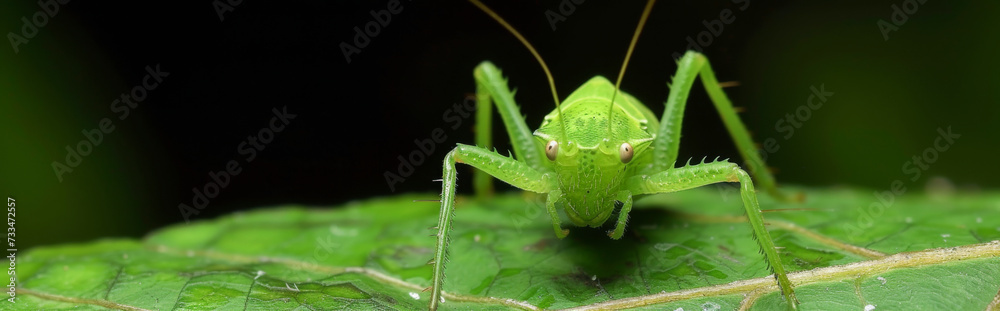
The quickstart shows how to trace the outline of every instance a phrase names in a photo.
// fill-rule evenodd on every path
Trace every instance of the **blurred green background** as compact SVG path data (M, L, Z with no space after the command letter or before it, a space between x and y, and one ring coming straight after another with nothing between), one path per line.
M292 203L323 206L403 192L438 193L441 158L453 143L474 143L471 117L453 130L442 114L474 90L472 68L487 59L505 71L532 130L553 107L544 75L532 57L508 32L466 2L402 2L403 9L348 64L339 44L353 41L354 29L372 21L371 10L384 10L388 1L349 1L333 3L303 1L276 3L245 2L220 16L210 3L67 3L16 54L10 44L10 33L21 34L22 19L42 10L35 2L0 4L0 29L9 35L0 50L0 121L3 150L0 160L3 194L17 199L17 247L82 241L111 236L139 236L158 227L183 221L177 204L191 202L193 188L209 183L208 172L222 170L228 161L245 159L236 149L240 142L266 125L272 108L285 106L299 117L250 163L195 220L262 206ZM727 90L758 143L772 137L781 147L766 160L777 169L779 182L817 186L853 186L886 191L893 180L902 180L909 189L922 190L933 177L943 177L962 191L988 191L1000 186L993 163L1000 131L998 36L1000 2L925 1L885 40L877 24L880 19L892 24L893 7L904 1L797 2L793 1L659 1L639 42L622 86L659 114L668 91L666 84L676 68L670 55L680 52L726 9L736 18L703 47L721 81L738 81L741 85ZM550 64L561 98L594 75L615 76L644 4L590 0L576 6L553 30L545 11L560 12L561 2L487 3L529 39ZM687 106L680 157L739 157L702 88L696 86ZM75 145L106 116L117 126L61 183L53 172L52 161L65 162L65 145ZM122 121L109 108L110 102L140 82L148 65L160 64L172 74ZM407 156L437 127L449 137L392 192L383 173L397 170L397 156ZM902 165L934 144L940 127L962 135L912 182ZM813 87L822 86L834 94L787 138L775 125L804 105ZM498 117L494 129L499 150L510 148ZM469 170L460 171L460 193L471 193Z

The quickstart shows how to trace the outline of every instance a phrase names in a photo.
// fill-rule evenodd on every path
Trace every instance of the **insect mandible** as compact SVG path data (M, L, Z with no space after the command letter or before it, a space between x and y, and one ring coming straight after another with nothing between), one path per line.
M433 267L430 309L435 310L441 300L446 255L455 204L456 162L475 167L474 188L479 195L490 191L493 177L523 190L547 194L546 205L556 236L563 239L570 231L562 227L556 204L561 203L568 218L577 227L601 227L620 205L614 229L607 232L610 239L622 238L634 199L639 196L679 191L722 182L738 182L744 207L755 237L789 306L794 309L797 304L792 287L771 237L766 229L750 175L736 164L723 160L676 167L681 126L686 100L696 77L700 75L702 83L758 184L776 198L789 201L794 200L778 191L773 177L758 154L750 136L716 78L705 56L689 50L678 61L678 68L673 78L662 118L658 120L649 109L632 96L618 89L632 51L655 1L650 0L644 9L615 84L600 76L590 79L560 103L552 76L541 57L522 35L490 9L477 0L469 0L517 37L538 60L546 74L556 106L535 132L529 131L513 99L513 95L498 68L488 61L480 63L473 72L477 87L477 146L459 144L445 156L443 167L441 207L438 222L434 258L429 262ZM494 101L510 137L516 158L504 156L490 150L489 121Z

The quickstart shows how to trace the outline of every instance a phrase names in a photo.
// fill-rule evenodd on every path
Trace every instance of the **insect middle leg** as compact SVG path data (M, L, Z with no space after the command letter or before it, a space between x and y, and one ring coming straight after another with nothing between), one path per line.
M688 51L678 62L678 69L672 80L665 111L660 124L659 134L654 141L654 165L651 171L656 172L671 168L677 159L682 119L687 99L696 77L700 74L703 84L739 151L758 184L773 197L783 201L801 201L802 196L792 197L788 196L778 190L774 178L759 155L747 129L737 115L731 102L725 94L716 78L706 57L698 52Z
M626 189L636 195L674 192L721 182L739 182L743 204L746 211L746 215L751 225L754 238L758 243L773 274L784 296L790 305L794 308L798 302L795 297L792 287L774 243L765 226L761 211L750 176L735 163L725 162L711 162L670 169L655 174L635 176L626 180Z

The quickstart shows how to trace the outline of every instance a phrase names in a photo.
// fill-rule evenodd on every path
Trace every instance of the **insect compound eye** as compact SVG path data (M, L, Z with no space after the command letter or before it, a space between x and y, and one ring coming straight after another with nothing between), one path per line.
M633 148L629 143L625 142L620 147L620 158L623 164L624 163L629 163L632 159L634 154L634 150Z
M553 140L548 142L545 148L545 153L548 159L555 162L559 147L557 140Z

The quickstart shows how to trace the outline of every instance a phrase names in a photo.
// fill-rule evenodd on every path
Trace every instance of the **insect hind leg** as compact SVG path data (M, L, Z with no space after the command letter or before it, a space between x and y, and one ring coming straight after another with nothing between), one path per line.
M659 134L654 141L654 172L666 170L676 162L682 121L687 99L696 77L700 75L704 86L733 140L747 167L759 185L772 196L782 201L802 201L804 197L800 194L793 196L786 195L777 189L775 179L758 153L755 145L746 127L739 118L731 102L722 89L722 85L718 82L707 58L698 52L688 51L678 62L678 69L672 81L665 111L660 124Z
M500 70L490 62L484 61L477 66L474 71L474 77L477 85L476 142L479 147L487 149L493 148L492 139L492 105L495 103L511 141L515 157L519 160L524 161L530 167L539 171L544 170L543 163L544 156L540 147L535 142L535 138L527 126L513 98L514 94L510 89ZM477 171L474 174L474 186L477 196L488 195L493 192L492 177L485 172Z

